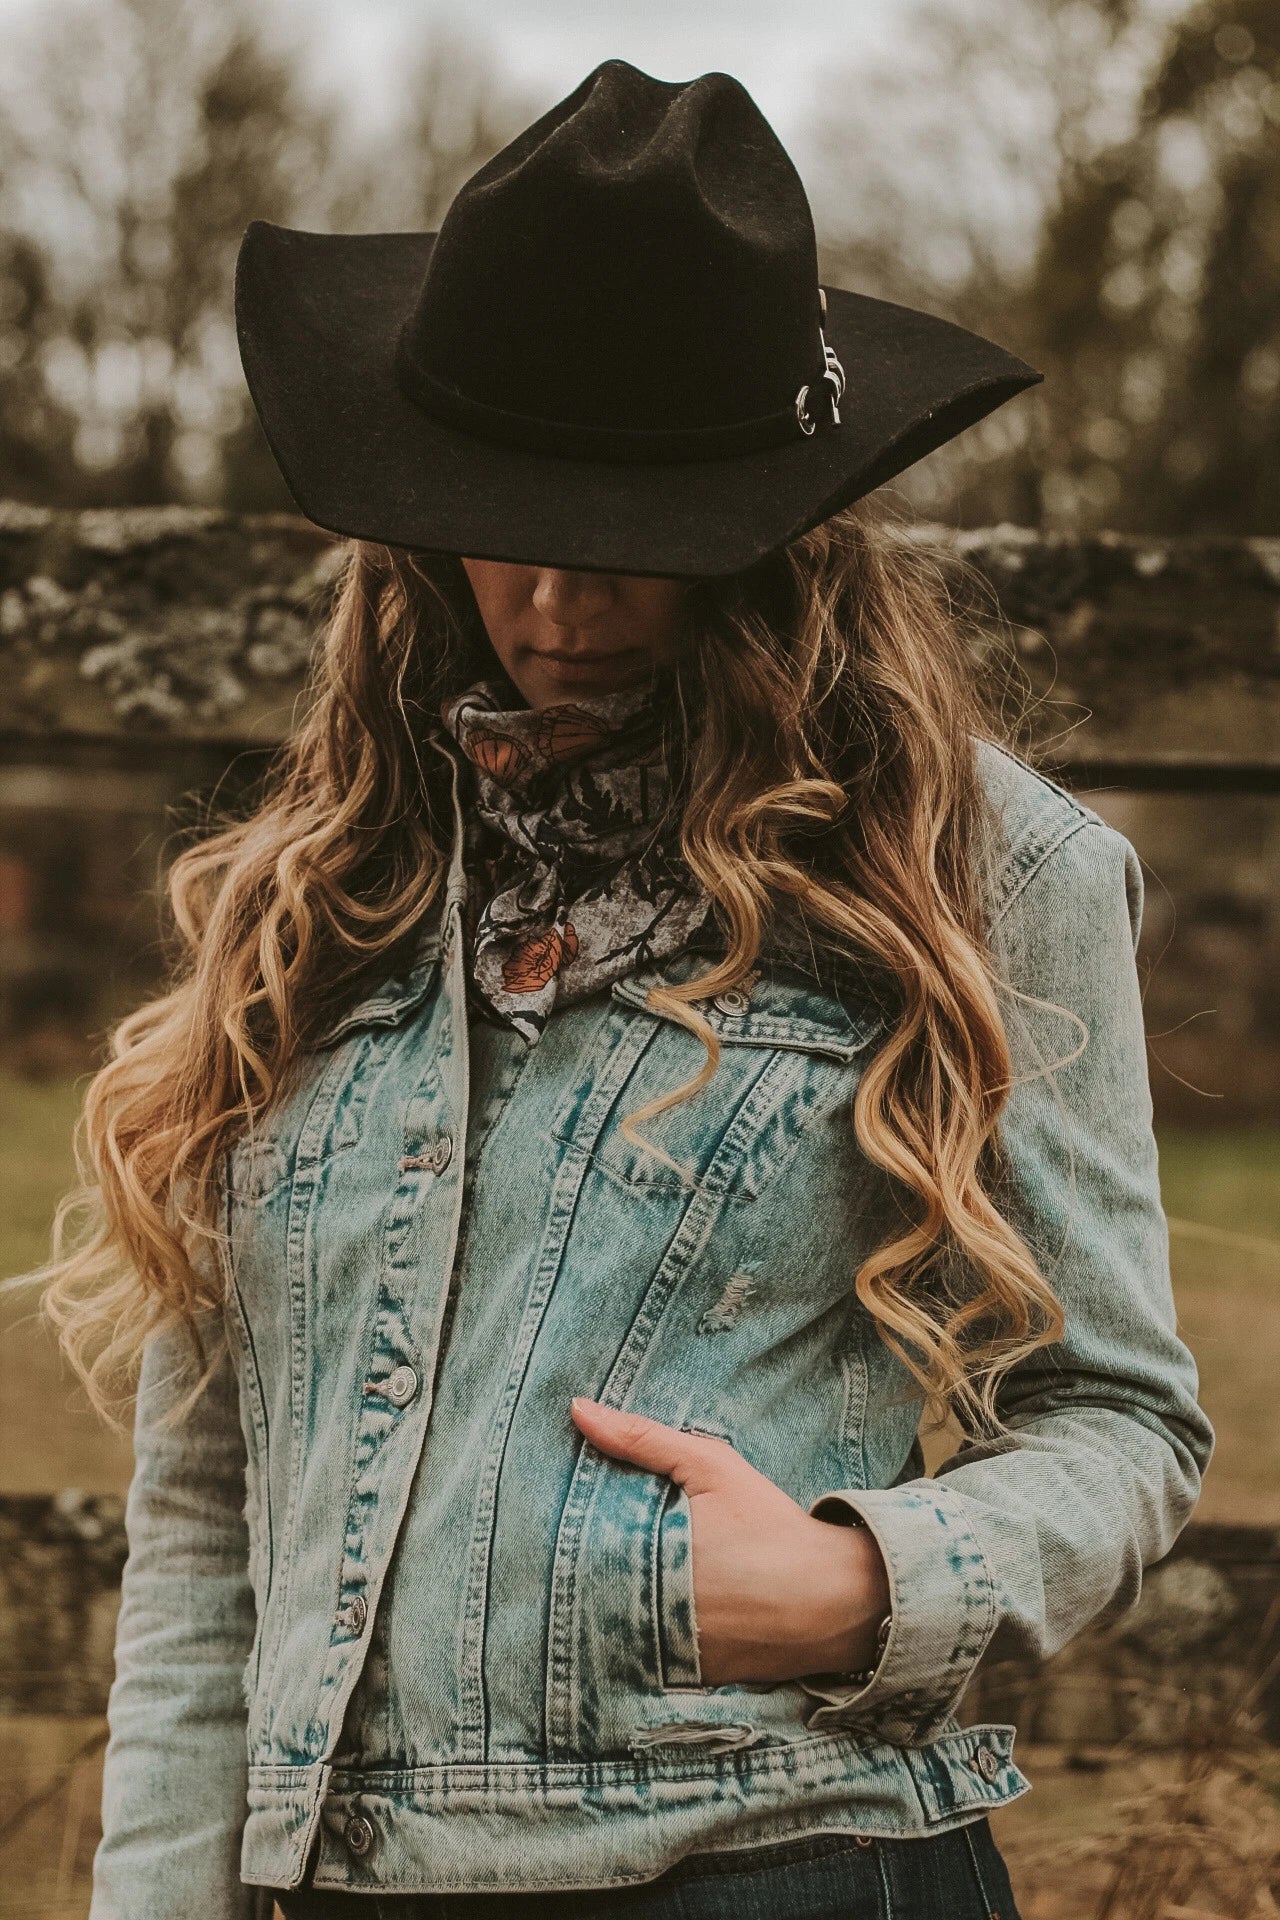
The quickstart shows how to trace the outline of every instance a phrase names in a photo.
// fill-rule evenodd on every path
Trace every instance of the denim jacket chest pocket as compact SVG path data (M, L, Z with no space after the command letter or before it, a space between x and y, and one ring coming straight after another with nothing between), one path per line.
M234 1208L257 1210L284 1196L300 1167L314 1169L359 1143L364 1118L379 1081L379 1060L388 1053L392 1035L435 991L439 967L437 942L426 944L412 970L385 981L336 1019L320 1036L301 1081L260 1126L234 1140L225 1157L226 1188Z
M580 1085L559 1113L553 1131L562 1143L587 1155L612 1181L647 1195L686 1195L698 1191L736 1201L753 1201L796 1148L807 1128L838 1113L847 1119L860 1071L883 1030L883 1014L871 1004L851 1007L797 977L776 976L759 981L751 992L734 991L695 1006L715 1034L721 1050L715 1073L706 1086L664 1111L628 1124L647 1103L686 1084L706 1059L701 1041L670 1013L647 1004L651 987L664 983L664 974L649 968L614 983L611 1007Z

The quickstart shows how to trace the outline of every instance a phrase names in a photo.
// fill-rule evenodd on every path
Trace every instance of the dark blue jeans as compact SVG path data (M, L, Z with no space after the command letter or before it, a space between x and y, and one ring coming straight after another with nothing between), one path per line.
M813 1837L737 1852L706 1853L688 1857L654 1880L626 1888L532 1894L369 1895L303 1890L276 1895L287 1920L1019 1920L1007 1872L985 1819L945 1834L910 1840L867 1840L848 1835Z

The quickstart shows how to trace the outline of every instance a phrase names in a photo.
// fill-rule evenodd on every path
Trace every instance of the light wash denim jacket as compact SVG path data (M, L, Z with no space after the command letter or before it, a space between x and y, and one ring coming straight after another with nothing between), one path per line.
M711 1085L645 1128L689 1173L687 1180L623 1136L620 1121L701 1064L700 1043L645 1004L655 970L556 1013L538 1045L468 1017L458 920L465 884L456 842L446 896L416 965L341 1019L256 1139L227 1156L226 1363L186 1424L164 1433L154 1422L174 1392L180 1336L153 1335L144 1358L92 1920L227 1920L270 1911L261 1887L297 1885L315 1848L315 1884L360 1891L529 1890L643 1881L687 1852L831 1831L921 1836L973 1820L1025 1791L1006 1725L959 1727L955 1708L981 1658L1052 1652L1090 1621L1125 1610L1192 1510L1212 1442L1171 1301L1134 954L1141 884L1133 850L1092 813L1000 751L981 748L981 769L1001 830L983 866L1018 1075L1004 1125L1011 1215L1036 1250L1066 1312L1066 1340L1019 1366L1002 1393L1010 1439L962 1449L933 1479L922 1474L916 1397L851 1288L856 1266L901 1220L886 1179L855 1146L850 1103L884 1030L874 1003L774 968L746 995L704 1005L724 1052ZM871 1525L890 1569L894 1622L871 1684L701 1685L694 1617L688 1500L670 1483L584 1444L567 1411L577 1393L725 1438L808 1509L834 1499ZM682 980L706 964L687 951L663 971Z

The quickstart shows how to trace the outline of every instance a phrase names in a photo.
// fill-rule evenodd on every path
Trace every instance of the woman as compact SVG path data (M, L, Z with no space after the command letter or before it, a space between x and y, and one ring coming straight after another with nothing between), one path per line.
M176 862L171 893L187 956L167 996L125 1021L86 1107L99 1225L60 1265L51 1308L94 1391L140 1352L136 1450L93 1920L265 1913L305 1916L863 1914L1011 1920L1015 1905L985 1817L1024 1791L1008 1726L959 1726L954 1709L982 1657L1047 1650L1128 1604L1191 1510L1211 1444L1170 1300L1134 958L1141 884L1132 850L1092 814L983 738L959 634L926 563L874 523L861 497L1037 378L1000 348L928 316L820 287L801 183L746 93L722 74L668 86L611 61L467 184L439 234L341 238L250 228L236 295L245 368L271 443L305 512L355 539L307 713L258 812ZM922 1472L921 1411L955 1415L964 1439L937 1478Z

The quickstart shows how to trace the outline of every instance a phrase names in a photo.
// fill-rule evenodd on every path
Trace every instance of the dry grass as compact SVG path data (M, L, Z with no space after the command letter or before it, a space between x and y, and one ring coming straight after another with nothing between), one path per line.
M0 1491L33 1494L72 1486L91 1493L124 1492L132 1463L129 1446L102 1427L59 1357L29 1292L0 1295ZM70 1139L78 1107L78 1089L72 1081L30 1082L0 1070L0 1277L30 1269L47 1257L54 1203L75 1178Z
M1258 1669L1239 1698L1217 1709L1203 1709L1188 1727L1183 1746L1175 1754L1144 1755L1118 1747L1093 1759L1100 1779L1119 1774L1126 1784L1109 1813L1091 1829L1068 1831L1061 1817L1039 1833L1030 1822L1020 1827L1011 1808L1002 1840L1025 1920L1280 1920L1280 1752L1262 1737L1259 1704L1280 1668L1277 1646L1278 1601L1259 1639Z
M82 1920L88 1907L92 1861L100 1831L99 1810L105 1724L95 1719L44 1719L14 1716L3 1721L6 1759L0 1786L0 1915L5 1920Z
M1040 1782L1023 1815L1017 1808L994 1821L1025 1920L1273 1920L1280 1912L1280 1805L1275 1754L1207 1753L1149 1756L1112 1754L1085 1778L1066 1770L1078 1756L1038 1756L1025 1760ZM1033 1802L1045 1794L1037 1818Z

